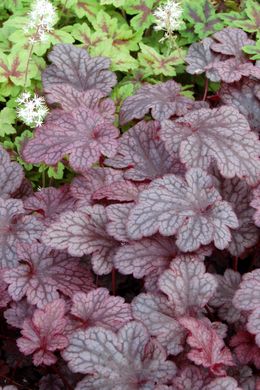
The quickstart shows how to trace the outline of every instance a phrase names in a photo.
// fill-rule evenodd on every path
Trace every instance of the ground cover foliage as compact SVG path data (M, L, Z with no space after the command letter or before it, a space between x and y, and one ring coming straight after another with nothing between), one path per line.
M6 0L1 3L0 54L0 310L0 387L6 390L94 389L101 390L254 390L260 388L260 273L259 266L260 188L260 70L259 33L260 7L256 1L181 1L181 18L175 31L169 31L155 17L166 2L154 0L54 0L53 29L42 24L36 31L33 21L28 25L31 2Z

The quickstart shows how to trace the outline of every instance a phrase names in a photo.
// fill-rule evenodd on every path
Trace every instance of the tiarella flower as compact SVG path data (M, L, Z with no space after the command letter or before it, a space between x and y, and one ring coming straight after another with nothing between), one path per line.
M33 98L29 92L24 92L20 97L16 99L17 104L18 102L17 113L18 117L26 124L31 127L40 126L42 125L43 121L46 116L48 112L48 107L46 106L44 98L37 96L35 93Z
M165 34L165 38L170 38L168 37L172 36L173 31L175 31L182 27L183 24L182 17L183 10L179 2L178 2L174 0L168 0L166 3L159 7L154 11L154 15L156 19L155 24L156 22L155 30L162 30L166 32Z
M35 0L32 5L31 10L29 14L29 23L24 29L25 32L31 32L32 36L29 39L30 43L32 44L39 41L44 42L47 38L46 33L52 31L53 27L57 20L55 7L51 3L50 1L46 0Z

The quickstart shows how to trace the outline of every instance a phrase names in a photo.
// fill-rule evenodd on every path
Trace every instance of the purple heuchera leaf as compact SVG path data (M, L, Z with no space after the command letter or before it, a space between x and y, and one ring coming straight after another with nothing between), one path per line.
M209 320L205 319L197 319L190 317L184 317L178 320L189 332L187 342L192 348L190 352L188 352L187 357L198 365L202 365L210 370L214 375L221 376L225 375L226 373L224 366L233 366L234 364L230 350L225 346L224 342L213 328Z
M132 302L132 310L134 319L141 321L146 327L151 335L157 338L157 339L167 350L168 354L177 355L183 350L184 336L183 330L176 319L177 318L172 304L166 297L161 294L139 294Z
M109 200L113 200L123 202L129 202L136 201L139 193L140 185L139 187L134 183L133 182L122 179L121 181L113 182L115 183L105 185L96 191L93 195L93 199L98 200L105 198Z
M12 199L13 198L25 200L26 198L34 194L32 184L29 179L24 178L21 183L21 184L18 189L11 194Z
M241 390L241 387L239 387L237 382L234 378L230 377L225 377L221 378L217 378L211 381L210 384L209 384L204 387L203 386L203 390Z
M61 350L68 346L68 340L65 334L65 328L67 321L64 316L65 312L65 302L61 298L48 304L42 309L36 309L33 315L32 319L26 319L23 324L23 327L21 332L22 336L17 340L17 344L20 351L27 356L28 355L33 354L33 363L37 366L42 364L47 365L51 365L55 363L57 359L53 352L57 350Z
M106 208L108 219L109 221L106 228L108 234L115 238L116 240L124 242L128 242L129 240L129 236L128 236L126 227L127 221L130 211L133 207L133 203L129 203L115 204L110 205Z
M81 256L85 254L92 254L92 258L91 260L94 272L100 275L110 273L113 267L113 258L119 244L107 233L106 228L108 221L105 208L99 204L94 206L87 206L79 211L63 213L58 222L54 223L45 231L42 239L45 244L55 249L63 250L67 250L70 255L75 256Z
M176 244L180 250L185 252L197 250L201 245L206 245L213 241L216 247L223 250L228 244L231 239L230 228L238 228L238 223L237 218L228 202L222 201L220 195L213 185L212 177L205 172L198 168L192 168L186 174L186 180L174 175L166 175L161 179L157 179L152 182L149 187L140 194L138 203L133 208L130 214L127 226L129 237L135 239L150 236L159 231L162 235L169 236L176 234L177 238Z
M1 267L9 268L14 267L18 264L17 249L17 245L20 243L31 243L40 237L43 230L43 225L36 217L23 215L25 211L24 210L22 200L12 199L4 200L0 198L0 251Z
M260 227L260 185L259 185L254 189L253 194L253 199L250 204L256 211L254 214L253 218L256 225L256 226Z
M77 171L81 172L90 167L100 159L101 155L112 157L115 155L118 144L116 139L119 135L118 129L98 113L90 109L85 108L84 111L80 108L76 109L69 113L59 110L55 116L50 116L50 119L46 121L44 125L36 129L34 138L26 141L22 149L22 156L27 162L36 163L45 163L49 165L56 165L64 156L69 155L69 161L72 168Z
M214 275L218 283L218 287L209 303L212 306L218 308L218 314L221 319L229 323L234 323L238 321L243 318L241 311L235 308L232 301L235 293L237 290L241 280L241 276L240 273L236 272L231 269L227 269L223 276L216 274Z
M116 78L115 74L108 70L110 65L110 59L103 57L90 57L86 50L74 46L70 44L56 44L51 52L48 56L48 59L53 63L47 67L43 73L42 78L44 90L45 92L49 92L58 85L69 84L77 90L80 91L86 91L92 89L96 89L102 92L104 97L111 92L112 87L116 84Z
M194 107L194 101L182 95L181 94L181 85L172 80L170 80L163 83L159 83L154 85L147 84L142 86L133 96L126 98L121 107L120 114L120 122L122 125L135 118L139 119L144 118L151 108L151 114L153 118L160 121L161 120L167 119L174 115L181 116L185 114Z
M94 203L95 193L100 193L100 192L104 186L106 188L110 186L113 187L115 183L123 180L123 175L121 171L110 169L112 168L90 168L85 170L83 175L75 178L72 182L70 189L72 194L78 201L78 206L91 205Z
M244 78L241 83L235 83L231 85L227 84L222 84L219 94L222 103L235 107L239 112L245 116L249 123L252 130L256 132L260 132L260 97L257 97L257 92L260 84L256 81Z
M248 319L248 321L247 328L250 333L254 335L255 335L255 339L256 343L260 349L260 306L254 310L252 314L251 313ZM258 367L260 370L260 357L259 355L258 357ZM259 348L258 350L260 356Z
M234 350L237 358L240 363L244 365L251 363L253 363L256 367L256 368L260 369L260 348L256 345L254 336L246 331L239 331L231 338L230 345L232 347L234 347Z
M7 198L19 188L21 184L24 177L23 171L21 166L15 162L11 162L9 155L0 145L0 198Z
M232 58L225 61L218 62L215 66L215 68L218 72L221 79L223 81L227 83L232 83L236 81L239 81L242 77L243 76L251 76L255 77L260 78L260 68L255 67L252 63L245 60L242 63L240 59L234 58Z
M0 309L5 308L7 306L11 299L10 295L8 293L7 288L8 286L3 279L2 272L0 274Z
M39 308L43 307L48 303L53 301L59 298L59 291L68 296L72 297L75 292L80 291L88 292L94 286L90 272L86 269L80 266L79 260L72 257L63 252L54 251L42 244L35 243L30 245L24 244L19 246L18 258L22 263L16 267L4 272L4 279L9 285L8 290L14 301L19 301L22 297L26 295L28 302L35 305Z
M99 326L113 330L118 330L123 325L132 319L130 307L129 303L125 303L123 298L119 297L110 296L109 291L105 288L98 288L91 291L87 294L80 292L74 294L72 300L71 313L75 319L73 326L76 328L87 328L91 326Z
M96 112L112 123L114 122L115 118L115 105L112 99L102 99L104 95L100 90L94 89L86 91L79 91L72 86L67 84L60 84L52 86L52 87L49 93L46 94L46 99L49 104L59 103L59 104L63 110L69 112L76 109L80 106L82 111L83 109L88 108Z
M8 324L14 327L22 329L24 320L27 318L31 318L35 310L35 306L29 304L26 299L22 299L21 301L17 302L12 302L9 309L8 309L4 312L4 316Z
M242 51L242 47L246 45L255 45L255 42L247 37L247 34L242 30L237 28L233 28L227 27L222 30L215 33L212 37L218 42L213 42L210 48L216 52L227 55L238 57L242 57L244 55Z
M24 202L24 208L29 211L36 212L44 216L44 223L47 224L51 223L53 221L57 220L58 217L62 212L75 209L76 199L71 195L70 188L67 184L57 189L53 187L43 188L39 191L35 192L34 195L28 198Z
M155 269L158 274L162 273L169 265L172 259L176 256L178 249L173 238L163 237L158 234L150 238L146 238L139 241L133 241L128 244L120 247L115 256L114 261L115 266L119 271L121 273L126 275L131 274L136 278L141 278L152 273ZM128 211L130 211L133 206L132 204ZM114 205L108 207L108 209L113 206Z
M251 193L251 189L246 182L235 178L233 179L227 179L223 181L221 194L224 200L228 201L231 205L237 217L238 217L239 227L238 229L231 231L232 240L227 248L232 255L237 256L242 255L246 248L249 248L256 244L259 236L259 232L254 224L252 219L254 211L250 206L250 202L252 197Z
M39 390L63 390L64 388L64 384L60 377L57 375L51 374L47 374L40 379L39 384Z
M160 276L158 284L161 291L166 294L170 303L174 309L175 315L178 317L185 315L196 315L208 302L213 295L217 287L217 281L213 275L205 272L205 267L203 263L195 258L194 260L180 256L172 261L169 268Z
M220 61L220 57L213 53L210 49L213 42L212 38L204 38L201 42L190 45L187 56L186 56L185 60L188 64L187 68L187 72L191 74L201 74L205 72L208 79L214 82L219 81L220 77L216 66Z
M92 375L87 377L77 385L76 389L82 389L86 388L99 390L100 389L108 390L112 388L128 390L155 388L155 384L163 384L168 382L175 375L176 369L174 363L166 360L166 354L164 350L155 343L149 346L150 336L147 330L141 323L133 321L123 326L116 334L109 330L99 327L91 328L85 331L78 331L74 333L70 339L70 344L63 353L63 357L68 363L69 368L74 372L78 372Z
M106 163L114 168L127 168L124 175L126 179L140 181L148 179L151 180L167 173L184 174L184 167L177 158L171 157L166 150L163 142L159 138L159 132L160 126L158 121L148 121L150 122L141 121L122 135L119 142L118 151L115 157L106 161Z
M161 138L164 140L166 149L173 155L179 155L181 161L189 167L198 166L206 170L214 160L217 165L222 175L227 178L232 178L236 175L242 179L246 179L249 184L254 184L260 179L260 162L259 158L260 150L260 143L256 134L251 131L248 123L245 117L238 112L235 108L227 106L223 106L215 109L202 109L189 113L182 118L173 121L167 120L162 122Z

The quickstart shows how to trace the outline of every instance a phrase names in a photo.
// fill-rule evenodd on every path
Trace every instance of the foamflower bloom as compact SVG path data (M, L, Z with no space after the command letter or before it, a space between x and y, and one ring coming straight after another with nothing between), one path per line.
M27 25L24 29L25 33L26 32L32 33L32 35L29 39L31 44L39 41L43 42L47 40L47 36L46 34L53 30L53 27L57 20L56 10L50 1L46 0L35 0L32 4L31 10L28 15L29 19L29 23Z
M155 16L156 22L155 20L156 26L153 28L156 30L161 30L165 31L165 38L171 37L172 33L182 27L183 25L182 17L183 9L180 4L180 3L174 0L168 0L166 3L160 6L155 10L153 14Z
M45 103L44 97L40 97L34 94L33 98L29 92L24 92L20 97L15 100L18 104L17 111L17 117L21 120L27 125L31 127L41 126L49 110Z

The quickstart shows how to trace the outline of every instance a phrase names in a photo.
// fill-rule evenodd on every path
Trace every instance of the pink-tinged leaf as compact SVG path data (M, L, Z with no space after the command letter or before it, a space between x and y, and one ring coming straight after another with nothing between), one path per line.
M189 332L187 342L192 349L187 355L188 358L196 364L209 368L214 375L221 376L226 375L225 366L234 366L230 350L225 345L223 340L219 336L212 326L212 324L207 319L201 320L190 317L184 317L178 320Z
M40 237L43 230L43 225L35 216L23 216L24 212L23 204L21 200L13 199L4 200L0 198L0 262L2 268L9 268L14 267L18 264L17 249L17 245L20 243L31 243Z
M221 101L225 104L230 105L236 108L239 112L245 116L249 123L252 130L256 132L260 132L260 96L257 98L257 93L259 86L259 82L245 78L239 83L235 83L231 85L223 83L220 90L219 94Z
M121 246L115 256L114 261L115 266L119 271L121 273L126 275L131 274L136 278L141 278L152 273L155 269L158 274L162 273L169 265L172 259L176 256L178 249L173 238L163 237L158 234L153 237L140 240L141 241L133 241L126 245ZM108 207L108 210L114 206L114 205ZM134 206L130 206L129 211Z
M68 346L68 340L65 334L65 329L67 321L64 316L65 312L65 301L58 299L46 305L42 310L36 309L33 315L32 319L27 319L24 321L22 331L21 330L22 337L17 340L18 347L23 354L28 355L33 354L33 363L37 366L42 364L47 365L51 365L55 363L57 359L53 352L57 350L61 350Z
M217 287L217 282L214 276L205 272L206 270L203 262L196 260L186 259L185 256L179 256L172 261L169 268L160 276L158 284L161 291L167 295L169 301L174 309L177 317L185 315L196 315L208 302L213 295Z
M12 199L13 198L25 200L26 199L34 193L33 189L32 184L29 179L24 178L19 188L11 194Z
M247 326L248 331L254 335L255 335L255 339L256 343L260 349L260 304L249 316ZM258 367L260 370L260 355L259 358L258 363Z
M116 78L115 74L108 70L110 65L110 59L103 57L90 57L86 50L74 46L70 44L56 44L51 52L48 56L48 59L53 63L47 67L43 73L42 78L44 89L45 92L49 92L58 85L69 84L77 90L80 91L85 91L93 89L96 89L102 92L103 96L105 96L110 93L112 88L116 83Z
M52 374L47 374L40 379L39 384L39 390L63 390L64 388L64 384L60 377L56 375Z
M241 311L235 308L232 301L235 293L237 290L241 281L241 276L239 272L236 272L231 269L227 269L223 276L216 274L214 276L218 283L218 287L209 303L212 306L218 308L218 315L222 320L232 324L242 319Z
M110 296L109 291L105 288L98 288L91 291L87 294L80 292L73 295L71 313L75 318L75 323L72 325L76 328L87 328L91 326L99 326L113 330L118 330L123 325L132 319L130 305L125 302L123 298L119 297Z
M238 228L238 223L237 218L232 209L229 203L222 201L219 193L213 186L213 178L199 168L192 168L186 174L186 180L174 175L166 175L161 179L154 180L147 189L140 193L138 204L131 210L127 226L129 238L137 239L152 235L158 231L163 235L168 236L176 234L177 239L176 244L180 250L184 252L193 251L197 249L202 245L206 245L213 241L216 247L223 250L228 244L231 239L230 228Z
M107 233L106 228L108 221L105 208L99 204L92 207L87 206L79 211L63 213L60 217L59 221L52 224L44 233L42 239L45 244L55 249L62 250L67 250L71 256L79 256L92 254L92 258L91 260L94 272L100 275L110 273L113 267L113 258L119 244Z
M57 220L58 217L62 212L75 209L75 205L76 199L72 195L70 191L70 186L65 185L57 189L53 187L43 188L39 191L35 192L34 195L28 198L24 202L24 208L29 211L38 213L44 217L44 223L49 224L53 221Z
M227 55L238 57L243 57L242 47L246 45L255 45L255 42L247 37L247 34L242 30L237 28L233 28L227 27L220 31L213 34L213 36L216 42L211 43L211 49L217 52L222 54Z
M254 210L250 206L250 202L252 198L251 189L246 182L238 179L237 177L233 179L227 179L222 182L222 187L221 194L224 200L228 201L231 205L237 217L238 217L239 227L238 229L231 231L232 240L227 248L232 255L237 256L242 255L246 248L250 248L258 242L259 232L253 222L253 218Z
M167 120L162 122L161 138L164 140L166 149L173 155L179 155L181 161L189 167L198 166L206 170L214 160L217 165L222 175L226 178L233 178L236 174L240 179L245 179L251 184L256 183L260 177L260 162L259 158L260 150L260 142L256 134L251 131L248 123L245 117L238 112L235 108L228 106L224 106L214 109L201 109L187 114L182 118L173 121Z
M128 242L129 238L127 234L126 226L128 217L131 209L132 209L133 205L132 201L131 203L115 204L109 205L106 209L107 214L108 218L108 223L106 229L109 235L113 237L117 240L123 242Z
M4 316L8 324L12 326L17 328L21 328L23 327L23 323L26 318L31 318L35 310L35 306L29 304L26 299L24 299L18 302L12 302L9 309L8 309L4 312Z
M139 294L132 302L132 310L134 319L141 321L146 327L151 335L157 338L157 339L166 349L169 354L177 355L183 350L184 334L183 330L176 319L176 315L173 305L162 295L156 294L151 294Z
M201 367L197 367L193 365L188 365L190 366L184 366L184 368L180 370L179 370L178 374L173 380L173 386L172 390L204 390L204 385L210 382L211 378L211 376L205 369Z
M215 82L221 80L216 66L220 60L220 58L210 50L211 45L214 41L210 38L204 38L201 42L197 43L193 43L189 48L188 53L185 60L188 64L187 68L187 72L191 74L201 74L205 72L208 79Z
M153 342L153 348L149 348L150 335L147 330L141 323L133 321L123 326L116 334L109 330L99 327L94 327L84 331L75 331L70 340L70 344L62 354L72 372L88 373L92 375L85 378L76 389L105 389L103 390L116 389L133 390L138 389L142 390L155 388L155 384L165 384L176 374L176 368L174 363L166 360L166 352L158 345Z
M7 198L19 188L21 184L24 177L23 171L21 166L15 162L11 162L9 155L0 145L0 198Z
M83 111L80 107L68 113L61 110L57 112L57 115L50 115L43 126L37 128L35 132L35 137L26 141L22 149L22 155L25 161L33 163L45 163L49 165L56 165L64 156L68 155L71 167L77 171L82 172L97 162L102 155L109 157L114 157L118 144L116 139L119 135L119 130L99 114L92 110L85 108Z
M242 388L238 386L238 385L237 381L233 378L229 377L224 377L222 378L217 378L212 381L211 382L211 383L204 387L203 386L203 390L242 390Z
M123 179L120 181L118 181L111 184L106 185L98 190L93 194L93 199L98 200L105 198L109 200L116 200L122 202L129 202L136 201L138 196L139 192L138 186L132 182Z
M260 369L260 348L256 345L255 341L255 337L246 331L240 331L234 336L233 336L229 344L230 346L235 348L234 349L235 353L239 362L244 365L252 363L256 366L256 368Z
M4 387L0 386L0 390L18 390L18 388L17 387L12 385L7 385L9 386L2 386Z
M253 199L250 204L256 211L253 216L254 221L256 225L256 226L260 227L260 185L259 185L254 189L253 194Z
M141 121L122 135L119 142L118 151L116 155L113 159L109 159L105 162L114 168L127 168L124 175L126 179L140 181L148 179L151 180L157 177L160 177L166 173L184 174L184 166L180 163L178 159L171 157L166 150L163 142L159 138L159 131L160 129L159 122L155 121L148 121L150 122Z
M4 279L9 285L8 290L14 301L18 301L26 295L28 302L40 308L60 297L59 291L71 298L75 292L82 291L88 292L94 285L91 274L87 269L82 267L79 260L70 256L66 253L52 250L42 244L36 243L30 245L26 244L20 245L18 249L18 259L22 262L16 267L4 272Z
M232 58L225 61L218 62L215 66L216 71L217 70L221 80L227 83L232 83L236 81L239 81L242 77L243 76L253 76L259 78L260 78L260 68L255 67L252 63L247 61L242 62L238 59L236 58Z
M255 271L244 274L242 281L233 299L233 303L236 308L247 311L256 309L256 308L260 307L260 269L253 270Z
M113 187L115 183L123 180L123 176L122 172L108 168L91 168L85 170L83 176L77 176L72 182L70 189L72 194L78 201L78 206L91 205L94 203L93 197L95 193L99 193L99 190L102 191L102 188Z
M96 112L109 121L113 123L115 119L115 105L112 99L103 99L104 94L98 90L94 89L86 91L79 91L72 86L67 84L60 84L52 86L52 87L49 93L46 94L46 99L49 104L59 103L63 110L69 112L80 107L83 111L86 107Z
M0 275L0 309L5 308L11 300L11 298L9 294L8 293L7 288L8 286L3 279L2 272Z
M151 108L151 114L153 118L159 121L162 120L167 119L174 115L181 116L185 114L194 107L194 101L182 95L181 94L181 85L172 80L170 80L163 83L159 83L154 85L147 84L142 86L133 96L126 98L121 107L120 114L120 122L122 125L135 118L140 119L144 118Z

